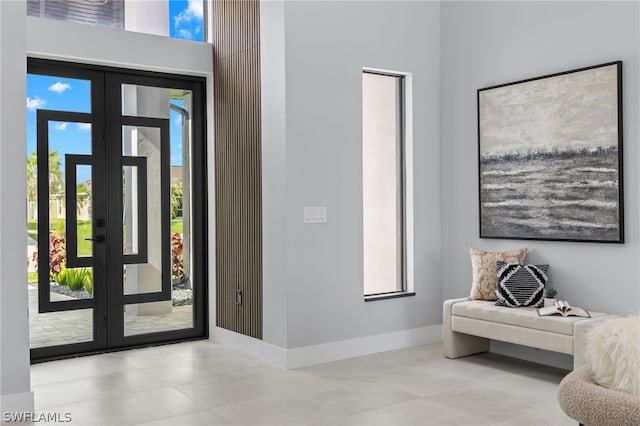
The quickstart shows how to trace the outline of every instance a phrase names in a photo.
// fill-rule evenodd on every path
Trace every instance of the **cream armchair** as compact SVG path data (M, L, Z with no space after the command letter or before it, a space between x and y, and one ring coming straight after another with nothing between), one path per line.
M559 383L558 398L560 406L567 415L577 421L582 425L589 426L635 426L640 425L640 399L631 395L606 388L594 383L592 372L590 366L582 366L569 374Z

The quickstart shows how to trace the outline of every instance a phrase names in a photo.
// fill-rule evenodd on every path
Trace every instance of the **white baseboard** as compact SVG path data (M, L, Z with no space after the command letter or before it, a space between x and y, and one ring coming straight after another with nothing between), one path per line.
M30 413L34 411L34 392L24 392L22 393L1 395L0 400L0 412L4 417L4 413Z
M287 368L286 363L286 349L267 343L261 340L230 331L219 327L215 327L210 334L210 340L228 346L255 357L270 364L283 368Z
M430 343L441 340L442 325L430 326L381 334L309 346L290 349L287 352L287 368L297 368L366 355Z
M441 324L424 327L381 334L303 347L288 349L278 347L259 340L216 327L213 331L211 339L216 342L227 345L256 357L266 362L288 369L292 369L381 352L440 341L442 330Z

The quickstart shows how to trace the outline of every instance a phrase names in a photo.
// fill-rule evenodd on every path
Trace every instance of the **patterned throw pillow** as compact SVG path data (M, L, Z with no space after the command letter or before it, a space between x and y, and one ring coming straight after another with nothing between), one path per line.
M472 287L469 300L496 300L497 283L496 270L496 261L500 261L518 263L523 263L527 252L527 248L523 248L516 250L505 252L491 252L470 248L469 251L471 260L473 276Z
M542 307L545 296L545 285L548 281L547 273L550 265L527 265L497 261L498 298L495 305L510 307L523 307L527 306Z

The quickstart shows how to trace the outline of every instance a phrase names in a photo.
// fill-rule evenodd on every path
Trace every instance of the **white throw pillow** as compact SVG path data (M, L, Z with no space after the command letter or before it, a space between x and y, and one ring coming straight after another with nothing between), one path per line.
M634 317L628 317L609 320L595 327L590 334L589 349L591 356L591 366L595 381L602 386L640 397L640 318Z

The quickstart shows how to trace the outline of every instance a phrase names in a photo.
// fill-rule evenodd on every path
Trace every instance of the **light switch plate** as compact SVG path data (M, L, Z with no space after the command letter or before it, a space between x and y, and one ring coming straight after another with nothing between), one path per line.
M321 207L304 207L304 223L327 223L327 208L323 206Z

